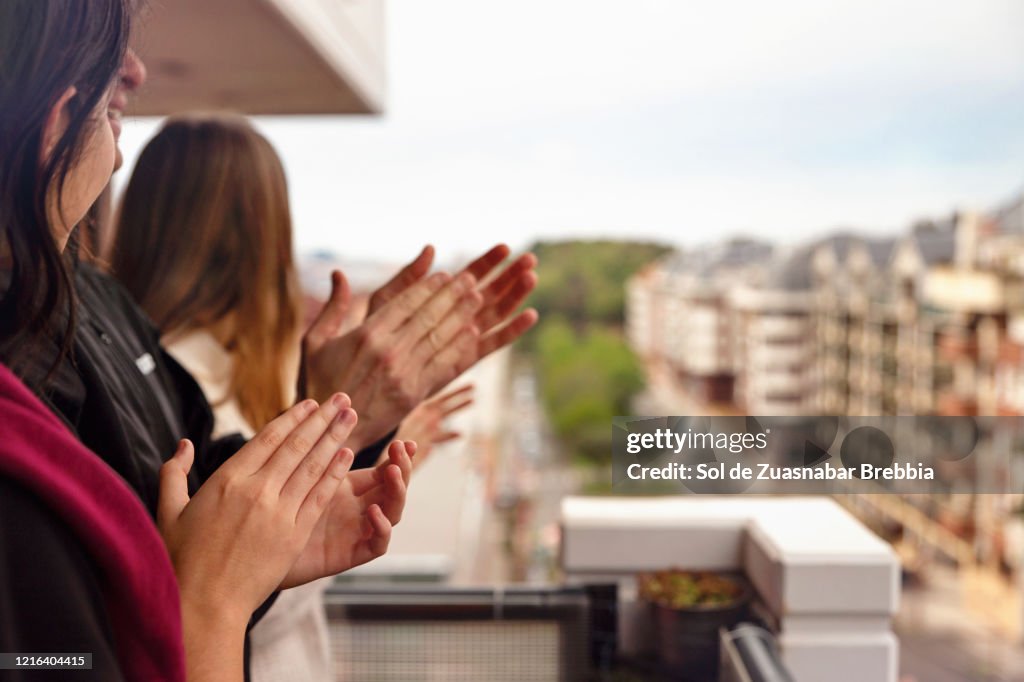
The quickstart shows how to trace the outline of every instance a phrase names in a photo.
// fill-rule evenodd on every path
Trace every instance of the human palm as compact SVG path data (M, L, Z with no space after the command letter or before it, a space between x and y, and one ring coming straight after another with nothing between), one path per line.
M281 584L282 588L294 587L325 576L334 575L382 556L390 539L390 527L400 521L406 498L406 487L412 467L410 455L415 453L416 443L396 441L388 447L388 459L374 468L350 472L334 495L327 509L316 525L305 547Z

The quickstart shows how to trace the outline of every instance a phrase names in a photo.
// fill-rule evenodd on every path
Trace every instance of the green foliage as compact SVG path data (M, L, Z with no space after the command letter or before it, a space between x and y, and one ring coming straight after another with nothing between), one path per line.
M610 457L610 430L612 416L629 413L632 396L643 387L643 372L622 334L626 280L639 269L666 252L666 247L654 244L603 241L599 242L541 242L532 248L539 260L539 283L530 303L540 311L541 322L522 346L531 355L538 374L542 398L555 431L575 460L583 464L606 463Z
M667 252L668 248L659 244L609 241L569 241L565 242L539 242L531 248L539 260L538 272L539 281L531 302L544 315L560 315L578 328L588 325L608 325L621 327L624 315L624 284L629 277L642 267Z
M685 609L693 607L727 606L737 603L744 595L743 586L738 580L727 575L704 571L697 572L676 569L640 574L638 581L639 593L642 600L676 609Z

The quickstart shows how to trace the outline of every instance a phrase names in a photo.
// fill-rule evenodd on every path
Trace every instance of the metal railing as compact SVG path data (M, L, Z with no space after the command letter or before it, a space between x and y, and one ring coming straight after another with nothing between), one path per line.
M337 679L364 682L413 682L417 680L480 681L556 680L570 682L591 679L590 599L586 590L578 587L500 588L405 587L395 586L333 586L325 597Z
M620 660L617 648L618 595L616 585L469 588L394 584L390 585L335 585L327 592L326 601L336 679L362 682L471 681L487 680L491 682L614 680L670 680L655 660ZM774 636L764 628L748 623L721 633L720 682L794 682L780 659Z

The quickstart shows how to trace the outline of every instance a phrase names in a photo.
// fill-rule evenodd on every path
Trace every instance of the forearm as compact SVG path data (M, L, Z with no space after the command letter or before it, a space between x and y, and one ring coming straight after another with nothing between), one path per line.
M188 682L242 682L244 675L244 648L246 620L226 610L208 606L193 606L183 599L182 608L182 617L187 676Z

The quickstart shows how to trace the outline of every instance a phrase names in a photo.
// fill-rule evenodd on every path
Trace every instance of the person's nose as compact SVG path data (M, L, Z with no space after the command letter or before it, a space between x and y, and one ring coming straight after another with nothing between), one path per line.
M132 49L128 49L125 55L120 74L120 78L124 87L131 93L143 85L147 77L147 70L142 60Z

